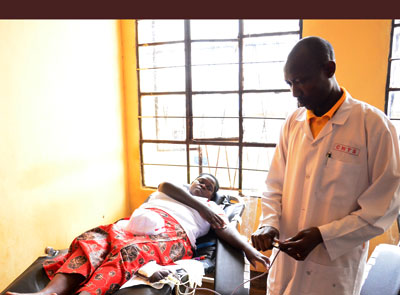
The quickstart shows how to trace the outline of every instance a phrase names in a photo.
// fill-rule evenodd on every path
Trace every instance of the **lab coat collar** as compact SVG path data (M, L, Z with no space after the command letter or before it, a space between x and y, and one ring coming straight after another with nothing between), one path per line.
M351 107L352 103L351 102L352 98L346 90L346 96L344 101L330 121L327 123L331 122L333 124L339 125L343 125L347 120L350 115L351 111Z
M296 121L303 121L303 129L306 135L314 142L315 142L332 132L334 123L336 125L343 125L347 120L350 115L351 109L351 101L352 99L349 93L343 88L342 88L345 92L346 96L344 101L335 114L327 123L315 139L313 137L309 124L306 119L306 109L303 107L296 117Z

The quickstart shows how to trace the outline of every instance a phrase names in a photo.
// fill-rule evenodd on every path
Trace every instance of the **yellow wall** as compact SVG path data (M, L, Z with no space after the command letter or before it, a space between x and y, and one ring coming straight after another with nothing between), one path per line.
M121 81L120 30L119 22L110 20L93 21L71 20L1 20L0 25L0 139L0 196L1 200L0 213L0 290L2 290L37 257L43 254L46 245L65 249L74 237L83 231L102 223L109 223L126 215L125 164L123 136Z
M136 29L134 20L121 20L122 44L122 50L124 70L124 85L126 105L127 142L127 150L129 178L128 182L130 205L130 209L132 210L138 207L154 190L148 189L142 187L142 182L140 160L139 141L140 137L139 132L138 109L138 84L136 68L136 38L135 40Z
M343 86L350 92L353 97L360 99L383 110L384 106L388 58L390 42L391 24L391 20L305 20L303 28L303 36L317 35L330 41L334 48L336 54L337 68L336 76L339 84Z

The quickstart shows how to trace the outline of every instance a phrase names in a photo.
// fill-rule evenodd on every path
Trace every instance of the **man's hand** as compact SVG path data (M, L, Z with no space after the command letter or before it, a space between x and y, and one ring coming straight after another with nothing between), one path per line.
M311 251L319 244L323 242L321 234L317 227L313 227L308 229L301 231L294 236L284 241L279 243L279 248L290 256L297 260L302 261L306 258Z
M270 226L266 226L261 228L260 228L255 232L252 234L251 238L252 244L254 248L260 251L265 251L271 249L272 249L272 244L275 240L279 238L279 231L275 228Z

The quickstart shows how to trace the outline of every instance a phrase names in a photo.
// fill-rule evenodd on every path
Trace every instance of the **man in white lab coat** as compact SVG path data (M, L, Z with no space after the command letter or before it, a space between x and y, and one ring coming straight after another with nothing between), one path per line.
M259 228L252 236L252 243L256 249L264 251L275 246L273 256L282 249L268 276L267 293L271 295L298 295L302 294L325 295L359 295L368 250L368 240L383 233L394 221L399 211L400 160L397 134L394 127L383 112L367 104L352 98L346 90L339 86L335 78L336 65L332 46L326 40L316 37L301 39L290 52L284 68L284 76L300 106L286 121L279 140L266 182L267 188L262 197L262 214Z

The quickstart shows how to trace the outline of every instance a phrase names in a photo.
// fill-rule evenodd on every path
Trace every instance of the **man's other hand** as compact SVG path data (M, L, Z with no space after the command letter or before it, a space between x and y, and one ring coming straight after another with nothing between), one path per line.
M317 227L311 227L313 228L306 229L301 231L294 236L284 241L279 243L279 248L290 256L297 260L302 261L306 258L313 249L319 244L323 242L321 234Z
M276 228L269 226L260 227L257 231L252 234L251 238L252 244L254 248L260 251L265 251L271 249L273 244L274 240L279 238L279 232Z

